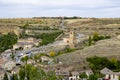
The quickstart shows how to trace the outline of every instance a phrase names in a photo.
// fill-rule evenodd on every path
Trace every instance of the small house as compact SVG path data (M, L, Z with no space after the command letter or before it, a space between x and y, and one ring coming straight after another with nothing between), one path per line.
M100 73L105 75L104 79L107 80L119 80L120 74L120 72L114 72L107 68L105 68L101 70Z
M80 79L79 74L80 76L79 72L75 71L74 71L72 72L71 73L71 77L70 75L69 80L79 80Z

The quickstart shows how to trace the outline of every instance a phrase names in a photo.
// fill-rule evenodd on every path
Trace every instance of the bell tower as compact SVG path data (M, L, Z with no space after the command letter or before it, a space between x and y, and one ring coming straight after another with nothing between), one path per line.
M74 43L74 31L72 30L70 30L69 35L69 44L70 48L75 48Z

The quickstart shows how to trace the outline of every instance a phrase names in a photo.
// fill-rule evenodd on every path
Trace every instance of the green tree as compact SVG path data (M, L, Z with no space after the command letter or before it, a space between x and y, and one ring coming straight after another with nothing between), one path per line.
M90 35L89 37L89 46L93 45L92 44L92 39Z
M8 76L6 72L4 75L4 76L3 80L8 80Z
M13 61L15 57L15 56L12 52L12 54L10 56Z
M49 71L47 74L47 80L57 80L57 78L54 71Z
M90 75L88 80L98 80L98 76L94 74Z
M8 34L0 36L0 53L8 49L11 49L14 44L17 43L17 39L19 39L16 37L18 36L13 33L8 33Z
M26 65L29 58L30 57L26 56L22 58L21 57L21 61L26 63Z
M87 78L87 76L85 72L81 74L78 76L81 78Z
M25 78L25 70L22 66L19 71L19 74L20 80L24 80Z
M94 41L98 41L99 36L97 32L96 31L93 35L93 39Z
M34 54L34 59L36 63L39 58L40 60L40 57L37 53L35 56Z
M112 57L110 61L112 63L113 63L116 67L118 62L117 59L114 57Z
M17 74L13 74L12 79L13 80L19 80L18 77L18 75Z

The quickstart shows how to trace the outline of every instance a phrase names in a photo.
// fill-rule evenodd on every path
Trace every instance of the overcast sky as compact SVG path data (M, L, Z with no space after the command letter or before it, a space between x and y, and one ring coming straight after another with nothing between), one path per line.
M32 17L49 16L73 16L90 17L120 17L120 0L0 0L0 17L3 18L7 18L11 17L9 18L16 17Z

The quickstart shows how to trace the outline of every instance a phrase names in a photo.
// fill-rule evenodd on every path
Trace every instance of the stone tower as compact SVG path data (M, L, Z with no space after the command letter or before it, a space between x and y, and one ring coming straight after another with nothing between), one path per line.
M75 48L74 43L74 31L72 30L70 30L69 35L69 44L70 48Z

